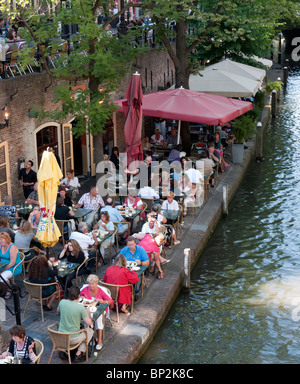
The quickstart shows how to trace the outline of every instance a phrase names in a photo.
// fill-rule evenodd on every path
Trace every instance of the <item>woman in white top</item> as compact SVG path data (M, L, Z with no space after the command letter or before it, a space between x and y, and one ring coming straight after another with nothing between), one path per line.
M67 188L72 189L76 189L78 192L78 188L81 186L77 177L74 176L74 170L68 170L66 173L67 177L62 180L61 179L60 185L64 185Z
M171 191L167 197L167 200L164 200L161 207L162 210L179 210L179 208L178 204L176 200L174 200L175 195L174 192Z
M151 141L150 139L151 144L157 144L161 145L164 144L164 138L161 134L161 133L160 129L156 128L155 130L155 134L151 136Z

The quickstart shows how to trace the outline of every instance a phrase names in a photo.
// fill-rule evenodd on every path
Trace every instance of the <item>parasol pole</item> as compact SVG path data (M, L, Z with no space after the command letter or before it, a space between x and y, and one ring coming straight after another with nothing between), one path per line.
M178 126L177 137L178 135L177 140L177 146L180 142L180 138L181 124L181 120L178 121Z

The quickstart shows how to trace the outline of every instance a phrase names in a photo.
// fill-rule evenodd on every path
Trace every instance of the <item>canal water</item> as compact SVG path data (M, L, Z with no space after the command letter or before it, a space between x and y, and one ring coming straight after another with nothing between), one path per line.
M286 363L287 364L300 363L300 71L294 70L289 73L288 83L281 104L278 117L271 120L264 134L264 158L262 162L253 161L242 183L230 205L228 216L220 222L192 272L190 292L181 292L150 347L138 363L193 364L231 364L235 363L254 364Z

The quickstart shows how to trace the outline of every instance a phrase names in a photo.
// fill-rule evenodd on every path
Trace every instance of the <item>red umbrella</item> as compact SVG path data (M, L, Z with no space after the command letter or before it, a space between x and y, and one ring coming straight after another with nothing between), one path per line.
M124 103L127 110L127 115L124 128L125 141L127 146L126 150L127 156L127 161L129 165L133 161L139 160L143 160L143 151L141 142L142 120L142 103L143 97L140 74L136 72L131 79L125 95L127 100L128 101Z
M146 116L151 116L190 122L214 125L223 124L239 116L252 109L252 103L230 98L188 90L183 88L174 89L157 92L144 95L143 102L143 114ZM126 101L122 99L113 102L120 106L118 112L126 113Z

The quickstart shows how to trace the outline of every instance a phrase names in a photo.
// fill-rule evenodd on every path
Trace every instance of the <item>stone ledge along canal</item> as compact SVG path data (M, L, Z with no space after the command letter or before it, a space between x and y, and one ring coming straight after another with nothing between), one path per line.
M277 117L271 119L264 132L264 157L262 163L253 159L244 179L230 205L228 216L221 220L191 274L191 288L189 292L181 292L153 341L138 363L147 364L294 364L300 361L300 188L300 72L299 68L290 70L286 90L283 95Z

